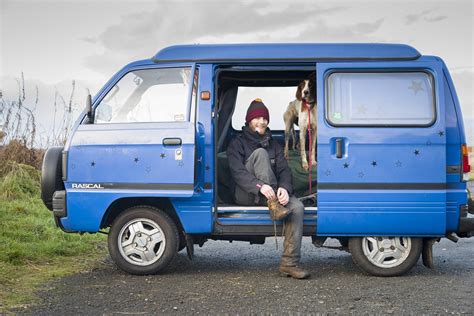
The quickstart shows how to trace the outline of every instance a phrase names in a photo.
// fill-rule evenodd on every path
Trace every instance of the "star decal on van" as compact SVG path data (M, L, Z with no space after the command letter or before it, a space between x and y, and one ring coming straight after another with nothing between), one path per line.
M358 175L359 179L360 178L364 177L364 173L363 172L359 172Z
M441 131L437 134L441 137L444 136L444 131Z
M415 156L416 156L420 155L420 151L419 150L415 150L414 152Z
M412 89L415 95L417 95L418 91L424 91L424 90L421 85L422 85L422 82L416 81L412 81L412 85L409 87L408 88L408 89Z
M370 164L374 167L378 166L377 165L377 162L375 161L374 161Z
M402 162L398 160L395 162L395 166L397 167L401 167L402 166Z
M167 156L163 153L161 153L160 156L162 159L166 157Z
M344 163L343 167L344 165L344 168L348 168L349 166L349 164L348 163Z
M91 163L91 167L94 167L96 163L93 161Z
M324 174L327 176L330 176L331 175L331 171L329 169L327 170L326 170Z
M365 106L366 105L360 104L362 105L358 106L357 111L359 114L366 114L366 110L367 110Z

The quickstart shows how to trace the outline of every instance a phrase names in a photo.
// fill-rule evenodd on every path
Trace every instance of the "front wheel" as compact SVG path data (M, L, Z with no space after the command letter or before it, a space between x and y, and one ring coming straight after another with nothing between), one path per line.
M393 276L398 276L406 273L416 264L420 256L422 249L422 238L398 237L355 237L349 239L349 247L354 263L365 272L372 275L388 277Z
M159 272L163 269L171 262L178 250L179 238L178 231L175 224L171 218L161 210L149 207L133 207L125 211L116 218L111 226L108 238L108 246L110 255L119 268L129 273L139 275L154 274Z

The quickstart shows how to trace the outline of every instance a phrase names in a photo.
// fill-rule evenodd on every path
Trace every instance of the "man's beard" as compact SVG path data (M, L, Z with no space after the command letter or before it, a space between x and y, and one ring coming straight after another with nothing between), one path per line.
M259 135L263 135L264 134L266 130L266 125L265 127L259 126L258 125L255 129L255 130Z

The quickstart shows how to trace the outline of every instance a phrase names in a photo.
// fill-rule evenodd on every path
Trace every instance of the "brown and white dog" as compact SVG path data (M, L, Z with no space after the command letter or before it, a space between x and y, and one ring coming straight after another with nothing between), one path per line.
M298 85L296 96L296 100L290 102L283 116L285 124L285 140L284 155L287 160L288 158L289 140L290 134L293 139L293 151L296 147L295 146L296 140L295 135L294 124L299 125L299 145L303 169L309 170L308 160L307 160L305 147L306 145L306 137L308 133L309 117L311 117L311 121L310 124L312 137L310 146L311 150L311 165L316 166L315 151L317 124L317 117L315 77L315 73L311 73L308 80L305 80Z

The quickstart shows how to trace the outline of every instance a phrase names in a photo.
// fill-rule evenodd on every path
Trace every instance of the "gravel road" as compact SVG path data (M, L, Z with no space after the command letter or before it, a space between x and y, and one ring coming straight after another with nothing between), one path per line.
M376 314L473 314L474 264L474 238L460 240L457 244L445 239L434 245L435 270L426 269L420 262L406 276L391 278L379 278L365 275L356 268L348 253L332 249L316 248L312 245L309 238L304 238L302 263L313 273L310 280L296 280L279 276L277 270L280 253L275 250L274 239L268 239L265 245L252 245L242 242L208 242L201 248L197 248L194 261L189 261L184 251L178 254L173 265L160 275L142 277L129 275L122 272L106 259L92 271L67 277L46 285L39 293L41 300L39 305L15 312L20 314L43 315L62 315L79 314L86 315L209 314L241 314L258 313L285 314L304 313L359 314L363 313ZM327 240L326 245L338 245L337 240Z

